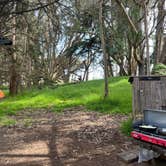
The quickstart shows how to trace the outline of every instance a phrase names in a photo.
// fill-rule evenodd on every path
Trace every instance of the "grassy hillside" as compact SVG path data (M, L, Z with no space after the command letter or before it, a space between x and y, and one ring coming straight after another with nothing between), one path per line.
M122 113L126 114L131 112L131 87L128 82L127 78L118 77L116 78L109 79L110 96L107 100L103 100L103 94L104 84L103 80L99 80L91 81L84 83L63 86L53 89L45 88L41 90L38 89L28 90L21 94L13 98L9 97L4 100L0 102L0 117L13 114L17 111L29 108L35 109L36 108L47 108L53 111L60 111L66 108L81 105L83 105L88 108L88 109L105 113Z

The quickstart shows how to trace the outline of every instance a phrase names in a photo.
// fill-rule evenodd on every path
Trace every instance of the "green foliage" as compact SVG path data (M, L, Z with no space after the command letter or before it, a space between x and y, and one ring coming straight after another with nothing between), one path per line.
M104 113L120 113L127 114L131 112L131 87L126 77L118 77L114 78L109 79L110 95L106 100L103 99L104 81L102 80L89 81L89 82L74 84L64 86L60 86L54 89L51 89L47 87L43 89L39 90L40 89L34 89L28 90L19 95L15 97L9 97L0 102L0 116L8 115L12 115L16 113L16 112L20 110L24 110L30 108L32 109L43 108L54 111L60 111L64 109L64 108L68 108L81 105L85 106L87 109Z
M7 90L9 88L6 86L0 86L0 89L3 90Z
M130 134L132 130L132 120L130 117L128 120L123 122L121 126L121 129L122 133L123 133L128 136L130 136Z
M155 65L153 69L153 74L158 75L166 75L166 65L160 63L156 65Z

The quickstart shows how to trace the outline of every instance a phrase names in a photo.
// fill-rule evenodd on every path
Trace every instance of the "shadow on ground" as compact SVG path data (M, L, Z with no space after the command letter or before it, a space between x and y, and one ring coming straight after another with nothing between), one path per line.
M78 108L74 108L67 110L60 114L55 114L51 112L47 111L34 111L21 112L17 114L18 115L12 118L16 118L17 122L16 126L10 127L0 127L0 165L5 166L93 166L128 166L122 162L118 160L117 153L130 149L135 147L129 139L121 134L119 130L119 126L122 121L127 119L127 117L123 115L103 115L98 113L92 112L84 112L83 106ZM25 123L25 119L31 119L30 124ZM139 165L135 163L129 166L134 166Z

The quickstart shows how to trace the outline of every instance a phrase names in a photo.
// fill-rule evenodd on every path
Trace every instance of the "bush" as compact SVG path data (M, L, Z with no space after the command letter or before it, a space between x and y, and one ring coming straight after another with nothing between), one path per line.
M160 63L156 65L155 65L153 69L152 73L156 75L166 75L166 65Z

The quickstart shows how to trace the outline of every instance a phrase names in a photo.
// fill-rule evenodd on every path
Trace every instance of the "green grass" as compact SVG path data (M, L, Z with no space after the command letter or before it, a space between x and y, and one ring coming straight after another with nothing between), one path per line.
M121 129L122 133L128 136L130 136L130 134L132 130L132 119L130 118L126 121L124 121L121 125Z
M16 124L16 121L13 119L7 116L2 116L4 117L0 117L0 126L3 126L1 125L6 126L12 126Z
M131 112L131 87L128 82L128 78L124 77L116 77L110 79L109 82L110 96L105 101L103 98L104 81L102 80L88 81L90 82L68 85L64 86L60 86L54 89L47 88L41 89L43 90L35 89L27 90L21 94L15 97L8 97L4 100L0 102L0 117L8 115L14 114L18 111L30 108L32 109L41 108L47 108L53 111L60 111L66 108L82 105L86 107L87 109L104 113L120 113L127 114Z

